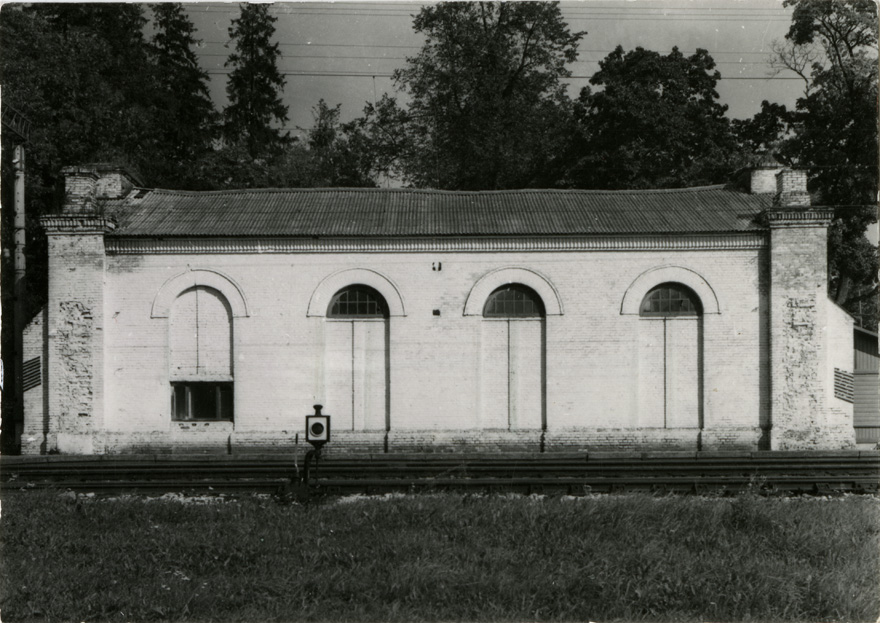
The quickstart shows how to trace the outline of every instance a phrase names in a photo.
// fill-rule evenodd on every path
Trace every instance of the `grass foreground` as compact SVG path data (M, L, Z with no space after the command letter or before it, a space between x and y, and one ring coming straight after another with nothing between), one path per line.
M103 500L46 491L15 491L3 494L0 572L0 616L6 621L419 621L876 621L880 612L880 499L869 496L826 498L701 497L591 496L585 498L447 494L330 500L308 505L281 505L267 497L241 496L204 504L138 497Z

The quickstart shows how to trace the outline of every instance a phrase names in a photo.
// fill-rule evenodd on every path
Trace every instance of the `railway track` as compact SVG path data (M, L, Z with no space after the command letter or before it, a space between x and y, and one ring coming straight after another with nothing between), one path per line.
M376 493L396 491L464 490L478 492L507 491L575 494L635 490L682 492L735 492L751 487L791 493L854 492L875 493L880 491L880 452L841 452L639 453L599 453L512 455L369 455L323 459L310 482L326 493ZM303 475L303 461L278 455L252 456L121 455L93 457L54 456L0 457L0 486L2 490L51 487L99 493L193 491L237 492L246 491L274 491Z

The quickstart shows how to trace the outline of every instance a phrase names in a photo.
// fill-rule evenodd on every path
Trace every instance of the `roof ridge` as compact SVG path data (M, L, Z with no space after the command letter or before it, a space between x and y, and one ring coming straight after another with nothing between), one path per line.
M339 192L379 194L391 194L395 193L410 194L459 195L471 196L482 195L523 194L587 194L594 195L611 194L615 195L636 194L668 194L701 192L726 189L729 185L723 184L690 187L661 189L538 189L531 188L519 189L485 190L475 191L411 188L328 187L308 188L262 188L240 189L208 190L203 191L191 190L135 187L133 190L190 196L196 195L249 194L307 193L311 194ZM741 191L737 194L750 194Z
M729 229L707 230L672 230L660 232L616 232L608 233L586 232L560 233L556 232L502 233L479 232L473 233L369 234L324 234L318 235L311 233L245 233L241 234L219 233L181 233L167 234L137 233L132 234L117 230L106 235L115 238L242 238L331 240L344 239L428 239L465 238L522 239L543 237L564 238L623 238L635 236L644 236L671 235L687 237L712 236L724 236L748 234L762 235L763 229L749 229L743 230Z

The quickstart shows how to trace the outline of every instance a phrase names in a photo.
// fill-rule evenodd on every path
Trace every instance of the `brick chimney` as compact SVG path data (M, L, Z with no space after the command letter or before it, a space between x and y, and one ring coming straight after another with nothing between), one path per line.
M71 166L62 169L62 173L65 177L65 195L62 214L81 215L94 214L96 210L97 186L99 177L97 172L92 166Z
M807 191L807 174L805 170L784 168L776 176L776 193L774 197L774 205L782 207L790 206L793 207L799 207L810 206L811 202L809 193Z
M757 154L749 169L750 178L749 181L749 192L752 194L775 194L777 185L776 176L785 166L769 153L764 152Z
M123 197L135 186L143 186L141 180L129 170L119 165L102 163L66 167L61 170L65 177L65 197L62 213L73 215L94 215L97 211L97 199L115 199Z
M89 165L94 167L99 176L97 188L98 198L113 199L124 197L133 187L138 186L142 187L143 183L139 177L130 169L119 165L104 163Z

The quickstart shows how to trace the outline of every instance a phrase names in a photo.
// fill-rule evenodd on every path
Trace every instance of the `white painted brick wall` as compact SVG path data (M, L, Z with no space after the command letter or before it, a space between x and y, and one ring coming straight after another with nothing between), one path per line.
M666 426L672 428L699 428L700 412L700 391L699 358L700 322L696 317L669 318L665 321L666 337Z
M271 435L281 430L300 431L313 403L323 402L326 414L350 416L350 408L327 395L329 363L325 349L333 321L307 316L308 301L323 279L344 268L370 268L387 276L400 288L407 316L390 318L390 423L392 431L455 431L507 425L486 406L500 403L491 396L508 393L506 384L483 372L492 349L492 326L506 323L462 316L469 290L484 274L503 266L529 267L547 276L559 292L565 314L546 318L546 404L548 432L571 428L620 430L646 425L639 422L640 330L646 321L619 313L625 291L640 274L656 266L679 265L701 274L715 291L722 313L704 316L704 409L707 429L756 429L763 415L766 385L760 377L766 366L760 359L759 334L768 301L760 295L758 251L644 252L500 253L387 253L287 255L111 256L107 259L105 308L107 320L105 334L107 380L106 427L119 441L129 432L154 436L157 441L181 434L170 423L168 340L169 318L150 318L152 303L163 283L189 267L219 269L243 288L251 316L233 318L235 405L234 434ZM540 421L539 407L527 401L523 413L529 427ZM435 261L443 261L443 271L430 270Z
M827 331L825 336L828 341L829 352L825 374L825 392L828 402L828 425L837 429L844 433L853 433L852 442L855 443L853 424L853 404L835 397L834 388L834 368L853 373L854 362L853 351L853 318L845 311L829 301L828 308L829 313Z
M173 380L225 380L233 374L232 355L232 317L227 303L220 293L210 288L198 287L186 291L177 298L173 306L169 320L169 355L171 359L170 375Z

